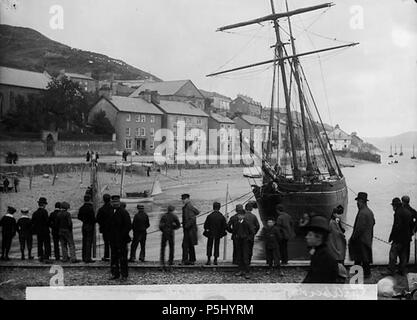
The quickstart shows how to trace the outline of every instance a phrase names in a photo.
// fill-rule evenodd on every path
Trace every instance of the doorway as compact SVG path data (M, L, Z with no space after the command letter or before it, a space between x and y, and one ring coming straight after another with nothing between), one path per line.
M146 140L144 139L137 139L136 142L136 150L142 154L145 154L146 152Z

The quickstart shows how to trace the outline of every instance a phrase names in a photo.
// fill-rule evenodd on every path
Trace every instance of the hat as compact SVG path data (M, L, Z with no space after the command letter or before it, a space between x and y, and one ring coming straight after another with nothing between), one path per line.
M120 196L118 195L112 195L111 197L111 201L120 201Z
M90 195L86 194L85 196L84 194L84 200L85 202L89 202L91 199Z
M47 204L47 199L44 197L40 197L38 201L38 204Z
M403 197L402 195L401 201L407 204L410 202L410 197L406 195L404 195Z
M391 203L391 205L396 206L402 206L402 204L401 200L397 197L393 199Z
M244 209L243 210L243 205L241 204L237 204L235 209L237 213L239 213L243 211Z
M64 201L64 202L61 203L61 209L62 209L66 210L70 208L70 204Z
M368 195L366 192L359 192L356 198L354 199L357 200L361 200L366 202L370 200L367 199Z
M109 202L111 200L111 196L110 195L106 193L106 194L103 195L103 201L105 202Z
M190 196L189 194L182 194L181 196L181 200L183 200L191 197Z
M173 212L175 209L175 207L171 205L169 205L168 208L168 212Z
M29 209L27 208L22 208L21 211L22 214L28 214L29 213Z
M17 211L16 210L14 207L8 206L7 212L11 214L13 214Z
M138 204L137 207L138 210L144 210L144 206L140 204Z
M329 221L324 216L316 215L312 217L311 218L309 223L306 227L307 230L318 231L323 231L327 233L329 232Z
M341 213L342 215L344 211L344 207L341 205L339 205L333 209L333 213L341 215Z
M246 203L245 208L245 210L249 210L249 211L253 209L253 204L251 202L247 202L249 203Z

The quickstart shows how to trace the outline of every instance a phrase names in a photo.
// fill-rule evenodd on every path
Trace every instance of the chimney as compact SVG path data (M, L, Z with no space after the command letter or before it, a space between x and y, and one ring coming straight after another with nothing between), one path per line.
M150 90L148 89L144 90L146 91L142 91L139 93L139 97L143 98L145 100L150 103L152 103L152 94Z
M158 91L152 91L150 92L151 96L151 102L158 105L160 102L160 97L158 93Z
M111 99L112 95L112 91L110 87L106 84L105 84L100 88L99 93L99 95L108 99Z

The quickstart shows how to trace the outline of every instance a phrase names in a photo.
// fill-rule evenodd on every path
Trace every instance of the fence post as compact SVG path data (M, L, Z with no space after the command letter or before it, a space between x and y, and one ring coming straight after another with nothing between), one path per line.
M34 171L34 166L31 166L30 174L29 179L29 188L31 191L32 187L32 182Z

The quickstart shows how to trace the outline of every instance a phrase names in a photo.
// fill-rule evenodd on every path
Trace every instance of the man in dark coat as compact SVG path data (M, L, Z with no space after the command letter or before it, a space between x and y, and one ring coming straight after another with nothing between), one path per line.
M246 218L246 213L241 204L237 204L236 207L236 211L238 215L237 219L234 219L232 228L234 236L236 242L237 256L237 260L239 268L239 272L235 275L239 276L243 276L247 279L249 279L250 253L250 243L253 237L253 229L249 223Z
M127 280L128 274L128 244L131 240L129 233L132 228L131 219L129 213L123 207L120 202L120 196L115 195L111 197L112 204L114 211L109 220L110 227L109 237L111 249L111 266L112 280L119 279L121 274L123 281Z
M91 156L89 151L87 151L86 156L86 162L90 162L90 158Z
M32 249L33 238L32 235L32 222L28 215L30 210L26 208L22 208L21 211L22 215L17 222L17 229L19 236L19 241L21 253L21 259L24 260L25 258L25 249L27 246L28 254L28 259L31 260L34 258L31 253Z
M175 230L180 229L181 225L178 218L174 213L175 208L169 204L167 212L160 218L159 228L162 233L161 242L160 259L162 267L165 267L165 249L167 241L169 245L169 259L168 261L169 265L173 265L174 253L174 240Z
M55 210L50 214L48 219L49 227L51 230L54 248L54 255L56 260L60 260L60 252L59 233L59 229L57 225L57 217L61 210L60 208L62 203L58 202L56 203L55 204Z
M235 233L233 229L236 224L235 225L236 220L238 220L239 213L234 214L229 220L227 224L227 231L233 235L231 237L233 245L232 263L238 266L237 252L238 254L237 246L237 242L235 237Z
M4 193L8 193L9 189L9 186L10 182L7 177L4 177L3 184L3 191Z
M309 270L303 282L304 283L338 283L338 273L339 271L337 261L330 252L326 244L329 231L329 220L322 216L317 215L312 217L306 228L305 226L307 232L306 239L308 247L311 248L310 252L312 255Z
M280 269L280 259L279 244L281 237L280 231L279 230L273 219L267 219L267 226L263 230L262 234L264 238L266 261L270 269L271 269L275 266L279 272L282 277L282 273Z
M294 237L295 235L293 222L291 216L285 212L283 206L280 204L276 205L277 219L277 224L276 224L280 234L279 247L280 255L282 264L288 264L288 241Z
M250 226L252 229L252 238L250 241L249 246L249 262L250 264L253 254L253 250L255 239L255 237L258 232L260 228L260 226L259 222L257 218L252 212L253 208L253 204L252 202L248 202L245 206L245 212L246 210L245 218L248 222Z
M38 255L39 261L49 263L49 259L51 254L51 244L49 227L48 218L48 213L45 208L47 204L46 198L42 197L37 201L39 208L33 213L32 217L32 221L34 232L37 236Z
M403 195L401 199L403 206L403 207L409 211L410 211L412 217L413 223L413 234L416 234L417 230L417 211L413 208L410 205L410 197L406 195ZM407 263L409 262L410 252L411 251L408 251L407 258ZM416 236L417 238L417 235Z
M183 235L182 250L182 264L187 265L191 264L192 266L196 260L195 250L194 246L198 243L197 229L196 216L201 212L193 206L190 201L190 194L182 194L181 199L184 205L182 209L182 222L184 237Z
M132 227L133 231L133 238L131 246L130 257L130 262L136 262L136 251L139 244L140 244L139 260L143 262L145 261L145 252L147 233L147 229L150 227L149 218L144 210L144 206L138 203L137 207L138 211L135 215L133 219Z
M99 226L99 231L102 235L104 244L104 257L101 259L104 261L110 261L110 250L109 233L111 227L109 223L109 219L113 213L114 209L111 204L111 196L108 194L103 194L103 202L104 202L103 206L99 208L96 219Z
M219 212L221 205L217 202L213 202L213 212L208 215L205 221L204 226L204 235L208 238L207 243L207 257L208 259L206 265L211 265L211 258L213 251L213 242L214 244L214 262L213 260L214 265L217 265L217 258L219 257L219 253L220 239L226 235L226 220L222 213Z
M91 197L88 195L84 195L84 204L80 207L78 215L78 219L83 222L82 227L82 260L86 263L91 263L96 262L92 258L92 247L94 235L95 221L95 213L91 201Z
M16 221L13 215L16 211L16 209L10 206L9 206L7 210L7 214L2 217L0 221L0 225L2 228L2 252L1 259L4 260L10 260L8 255L11 247L13 237L16 235L17 228Z
M406 266L408 261L409 248L413 233L413 223L412 216L410 211L403 207L401 200L398 198L394 198L391 204L395 213L394 214L394 220L391 232L389 238L389 242L392 242L391 247L389 254L389 270L392 275L396 274L395 273L396 269L397 258L399 258L399 274L404 275L406 270Z
M70 207L69 203L65 202L65 201L61 203L61 208L60 212L57 216L56 222L59 231L60 240L62 255L62 262L68 262L70 258L71 258L71 263L78 263L79 261L76 257L75 245L73 237L73 226L71 214L67 211L71 208ZM70 257L69 259L68 253L68 249L70 253Z
M357 206L359 210L357 216L356 216L352 234L349 243L349 252L351 259L355 261L355 265L362 265L364 272L364 277L368 279L371 275L370 266L373 260L372 251L373 231L375 223L374 214L367 206L368 196L366 192L359 192L355 199L357 202Z

